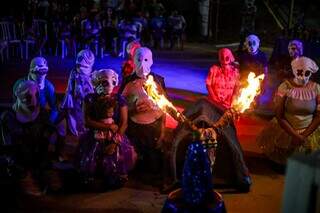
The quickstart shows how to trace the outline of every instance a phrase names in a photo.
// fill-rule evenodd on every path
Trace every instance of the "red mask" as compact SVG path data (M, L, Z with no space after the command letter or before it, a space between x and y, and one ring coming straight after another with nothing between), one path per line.
M221 48L223 49L220 49L218 53L219 59L220 64L223 66L229 65L233 62L235 61L234 57L230 49L226 48Z

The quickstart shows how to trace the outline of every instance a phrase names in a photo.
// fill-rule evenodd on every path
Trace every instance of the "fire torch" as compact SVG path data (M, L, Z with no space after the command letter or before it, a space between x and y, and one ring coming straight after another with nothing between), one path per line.
M221 129L233 121L237 117L242 113L249 109L251 104L256 96L260 93L260 88L261 82L264 78L264 74L257 76L252 72L250 72L247 79L247 86L240 89L240 95L233 101L232 106L229 110L225 111L224 115L216 122L209 123L210 127L208 128L197 128L197 126L176 109L174 105L167 99L165 95L158 92L157 85L150 74L144 85L145 92L155 105L156 105L164 112L168 114L180 123L184 123L197 135L199 140L201 141L205 148L207 148L212 167L215 160L215 151L218 145L217 138L217 130Z

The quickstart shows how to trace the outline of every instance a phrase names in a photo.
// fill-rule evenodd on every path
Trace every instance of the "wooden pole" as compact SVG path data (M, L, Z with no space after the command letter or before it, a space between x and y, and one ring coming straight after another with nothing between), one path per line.
M294 4L294 0L291 0L290 10L288 24L289 24L288 28L291 29L293 24L292 21L293 23L293 18Z

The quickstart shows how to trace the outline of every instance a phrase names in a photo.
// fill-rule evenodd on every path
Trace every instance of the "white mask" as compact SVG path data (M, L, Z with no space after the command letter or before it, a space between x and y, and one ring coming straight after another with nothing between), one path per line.
M305 57L301 57L294 59L291 63L292 71L293 69L294 78L294 82L298 84L299 85L305 85L308 83L310 78L312 74L313 73L317 72L318 68L318 67L314 61L309 58Z
M48 70L47 62L45 58L41 57L36 57L34 58L33 58L30 64L29 73L29 79L35 81L38 85L40 89L42 89L44 88L45 80Z
M114 70L110 69L103 69L93 72L92 77L92 81L96 91L100 96L100 94L109 95L113 92L114 88L118 85L118 75Z
M91 50L85 49L87 50L82 50L77 54L76 63L77 64L79 73L86 75L90 75L92 71L93 63L94 65L95 57Z
M15 97L16 95L16 100L14 104L13 105L13 109L16 113L17 118L20 122L24 123L29 122L35 120L39 113L40 109L39 102L38 103L39 95L39 88L36 82L28 80L24 81L22 81L16 88L14 92Z
M295 58L299 57L303 55L303 46L302 42L301 42L297 40L293 40L291 41L290 41L288 46L288 50L290 57L294 59Z
M146 77L151 71L151 67L153 63L152 54L151 50L148 48L144 47L140 47L135 51L134 60L134 67L136 75L141 78L146 78Z
M260 44L260 42L259 38L255 35L250 35L246 37L245 45L247 50L249 54L253 55L257 54Z
M233 55L230 49L226 48L223 48L218 51L219 60L220 64L224 67L225 66L231 65L235 60Z

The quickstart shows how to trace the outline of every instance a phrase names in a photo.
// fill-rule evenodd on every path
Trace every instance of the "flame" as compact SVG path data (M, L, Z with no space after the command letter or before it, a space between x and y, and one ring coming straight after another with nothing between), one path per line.
M153 78L153 76L149 75L144 85L144 88L146 92L149 97L153 102L155 104L163 111L167 113L169 112L167 111L172 111L177 115L179 115L179 113L177 109L174 106L163 94L159 94L159 92L156 84Z
M249 108L255 97L260 94L261 90L260 89L261 82L264 78L264 74L262 74L256 77L255 73L251 72L250 72L247 79L248 85L247 87L241 89L240 91L240 95L232 104L232 108L241 113L242 113Z

